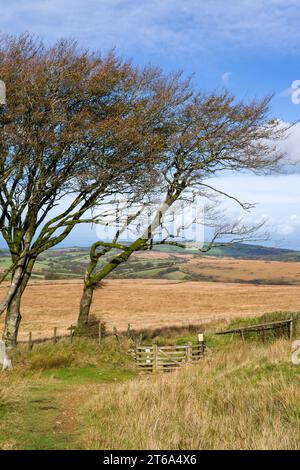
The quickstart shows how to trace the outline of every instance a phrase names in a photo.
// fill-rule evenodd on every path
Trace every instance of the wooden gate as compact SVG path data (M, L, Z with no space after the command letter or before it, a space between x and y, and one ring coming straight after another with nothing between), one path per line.
M159 346L155 345L147 346L137 346L134 352L135 359L139 367L146 371L152 372L161 371L171 371L184 365L192 363L199 360L204 354L205 347L204 342L200 342L197 344L188 343L187 345L177 346Z

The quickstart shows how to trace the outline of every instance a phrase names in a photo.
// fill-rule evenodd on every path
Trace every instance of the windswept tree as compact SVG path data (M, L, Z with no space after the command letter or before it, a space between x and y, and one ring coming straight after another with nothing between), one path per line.
M49 48L29 35L17 37L2 37L0 41L0 78L5 82L7 91L7 104L0 107L0 229L11 256L11 267L2 275L2 280L10 275L11 282L0 308L0 313L6 312L5 325L3 337L7 344L15 344L21 319L20 306L22 295L26 287L36 260L41 253L63 241L77 224L94 221L91 209L102 200L121 190L126 193L129 187L144 188L156 177L154 161L165 146L166 137L169 133L169 126L179 105L188 98L188 87L176 76L164 77L158 69L150 68L139 71L130 64L117 59L113 54L103 57L94 53L79 50L75 43L68 41L61 41Z
M262 175L278 168L284 156L278 149L278 142L284 138L286 130L275 120L270 119L268 112L269 98L248 103L238 102L227 91L219 94L201 94L194 96L179 106L173 120L170 124L167 146L161 153L161 157L157 162L157 171L160 176L156 187L151 188L151 196L156 195L159 201L155 210L151 210L150 220L143 224L144 228L135 239L128 243L121 242L125 230L135 227L143 212L149 209L145 198L140 199L140 204L136 204L136 213L133 209L129 217L125 216L121 224L119 215L115 233L110 242L99 240L92 245L90 251L90 261L86 271L77 326L81 329L87 324L94 291L101 281L120 265L128 260L132 253L141 250L150 249L156 244L172 244L184 246L185 237L184 232L185 227L178 225L176 230L168 230L168 219L179 205L181 211L185 212L196 199L203 201L203 206L209 207L204 216L204 220L190 220L186 223L199 223L211 228L209 242L199 250L207 251L218 241L236 242L254 240L262 227L262 223L248 225L241 220L228 221L224 215L217 209L219 197L231 199L245 210L251 209L251 204L244 203L236 198L233 187L231 193L225 193L211 183L211 179L226 172L251 171ZM112 219L112 227L116 225Z

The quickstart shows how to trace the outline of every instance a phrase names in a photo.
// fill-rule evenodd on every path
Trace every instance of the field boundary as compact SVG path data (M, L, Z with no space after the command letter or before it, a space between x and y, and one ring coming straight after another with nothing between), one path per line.
M263 337L266 331L274 330L278 330L278 331L283 333L287 332L287 337L291 340L293 336L293 326L294 318L289 318L291 319L286 320L271 322L254 325L227 330L216 332L217 335L236 334L240 334L243 340L245 339L245 334L249 332L262 333Z
M116 327L113 327L112 330L106 330L105 323L100 321L96 329L83 333L80 337L86 337L97 340L100 345L103 338L109 336L115 336L118 341L120 337L128 337L134 342L136 346L140 344L143 339L153 339L157 336L161 336L170 333L177 333L179 334L185 331L197 334L202 332L205 325L215 322L224 322L228 323L229 319L215 315L210 317L206 317L197 323L184 323L180 325L171 325L159 327L139 329L134 329L131 324L128 324L127 330L118 331ZM72 325L67 329L68 333L62 334L58 334L58 327L53 327L53 336L41 337L34 339L32 330L28 332L28 340L22 339L17 341L17 345L28 345L28 349L32 349L33 345L49 342L55 344L61 340L68 339L72 342L75 336L76 325Z

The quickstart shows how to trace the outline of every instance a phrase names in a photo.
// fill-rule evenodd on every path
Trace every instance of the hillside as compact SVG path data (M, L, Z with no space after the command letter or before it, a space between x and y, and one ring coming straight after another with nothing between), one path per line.
M274 247L267 247L258 245L244 244L238 243L226 247L221 245L215 247L204 254L200 254L200 256L204 256L231 257L241 259L264 259L282 261L300 261L300 251L285 249ZM155 251L165 252L188 253L193 254L197 253L197 249L187 250L172 246L163 245L155 247Z
M300 252L291 250L253 245L238 244L227 247L218 246L206 253L202 253L195 249L184 249L168 245L160 246L149 252L135 253L128 262L120 266L111 274L109 278L189 280L225 282L240 282L282 284L298 284L298 274L300 270L297 264L300 260ZM38 258L32 278L43 280L76 279L82 279L89 259L89 248L74 247L49 250ZM0 249L0 272L2 272L9 266L10 260L8 252ZM275 262L290 263L290 267L285 264L279 270L276 264L276 273L270 266L266 266L266 262Z

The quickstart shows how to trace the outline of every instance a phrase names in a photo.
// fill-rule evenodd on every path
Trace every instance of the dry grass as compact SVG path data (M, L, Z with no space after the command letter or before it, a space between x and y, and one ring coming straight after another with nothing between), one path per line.
M290 262L259 260L242 260L230 258L202 257L192 258L191 256L183 266L190 273L195 273L204 277L204 279L210 277L219 282L235 282L239 281L246 282L260 282L260 283L300 285L300 262Z
M17 403L21 402L24 389L24 384L20 387L18 382L18 387L12 379L10 374L5 372L1 372L0 391L0 409L7 406L13 406Z
M300 442L300 430L299 426L300 412L300 376L297 368L289 362L290 345L287 341L279 340L270 345L231 344L230 347L205 359L200 365L190 367L173 374L146 378L107 389L91 400L84 409L83 418L85 423L83 435L84 442L83 447L87 449L298 449Z
M135 329L148 328L158 328L170 325L197 324L204 320L213 317L229 317L257 315L273 311L295 311L300 310L300 290L298 286L272 285L263 285L259 286L246 284L229 283L166 281L168 280L109 280L104 283L105 288L97 289L91 311L99 318L106 322L109 329L115 326L120 330L126 330L129 322ZM81 282L73 281L36 281L27 287L22 304L22 313L23 319L21 324L20 339L28 339L28 333L31 329L34 338L53 335L53 327L58 327L58 334L67 333L67 328L76 322L80 299L82 286ZM4 296L5 288L0 285L0 299ZM0 330L3 320L2 315L0 325Z

